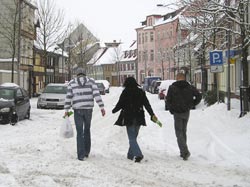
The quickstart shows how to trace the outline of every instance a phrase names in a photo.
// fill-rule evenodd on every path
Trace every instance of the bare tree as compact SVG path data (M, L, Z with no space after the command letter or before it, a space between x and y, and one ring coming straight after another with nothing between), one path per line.
M122 55L122 48L120 44L122 43L120 42L113 41L115 42L107 44L105 45L108 47L112 47L114 51L113 55L110 60L112 63L112 61L116 63L116 67L117 81L119 87L121 83L120 76L120 63Z
M250 32L249 15L249 0L239 0L235 1L229 0L211 0L207 1L203 0L182 0L182 3L187 4L195 10L196 8L196 17L199 18L199 15L205 15L203 19L208 21L203 24L197 24L202 26L203 30L203 35L207 37L205 40L203 37L203 43L202 48L204 51L204 46L212 46L212 49L218 48L223 49L228 51L227 56L228 60L227 65L228 63L227 81L228 79L227 88L228 106L228 110L230 110L230 99L231 95L230 80L230 68L231 48L237 48L241 51L242 83L244 87L248 87L249 83L248 63L247 59L249 51L250 38L249 36ZM244 97L243 100L244 110L249 112L247 97ZM223 43L217 43L222 37L221 36L224 36ZM220 35L221 38L216 39L218 35ZM196 24L195 29L199 28ZM219 32L223 34L218 34Z
M95 44L99 41L88 29L84 24L77 21L75 25L71 30L73 30L68 37L69 39L70 37L71 46L73 45L74 47L71 51L71 58L72 64L76 64L78 66L86 68L87 67L87 63L91 58L93 55L97 50L96 48L93 52L91 49L91 48L95 46ZM99 49L99 45L98 43L98 47Z
M61 9L56 9L56 4L55 6L54 0L38 0L38 18L40 22L40 29L39 27L38 32L37 41L39 46L43 51L42 57L45 64L45 85L47 84L47 80L46 75L47 74L46 70L47 62L46 64L47 59L47 55L48 49L54 46L61 41L64 36L65 32L63 29L64 25L64 13Z
M15 82L14 81L15 58L17 57L18 33L19 17L19 5L18 1L14 1L4 0L0 2L1 7L0 16L0 38L1 44L0 48L3 53L2 55L5 57L11 56L11 72L12 70L11 78L11 82Z

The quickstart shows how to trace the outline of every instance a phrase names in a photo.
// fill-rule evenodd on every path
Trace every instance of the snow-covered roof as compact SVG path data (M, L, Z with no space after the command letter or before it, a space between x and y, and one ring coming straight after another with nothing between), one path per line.
M94 65L95 66L107 64L115 64L117 60L118 59L120 58L116 55L120 55L118 54L117 53L117 47L108 47L104 54L98 59Z
M181 46L187 44L196 40L199 36L199 34L198 33L194 34L192 31L186 38L186 39L181 42L180 45Z
M105 47L103 47L97 50L97 51L90 60L90 61L87 62L87 65L93 65L101 56L107 48Z
M2 84L1 85L1 86L6 87L19 87L17 84L13 83L4 83Z
M137 55L135 50L137 49L137 42L135 39L130 46L126 49L124 50L120 60L122 62L133 61L137 59Z
M10 70L1 70L0 68L0 72L3 73L12 73L12 71ZM17 73L17 71L14 71L14 73Z

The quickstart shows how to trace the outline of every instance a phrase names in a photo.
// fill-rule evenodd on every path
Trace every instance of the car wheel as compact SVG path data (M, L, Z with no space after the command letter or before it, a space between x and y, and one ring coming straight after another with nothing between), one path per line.
M9 121L10 125L14 126L19 120L18 115L15 113L14 113L10 115L10 120Z
M30 119L30 108L29 108L25 116L25 119Z

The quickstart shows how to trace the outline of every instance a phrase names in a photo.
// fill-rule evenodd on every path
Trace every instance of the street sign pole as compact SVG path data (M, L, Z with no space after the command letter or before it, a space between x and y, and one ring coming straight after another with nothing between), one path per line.
M219 86L218 73L223 72L223 56L222 51L211 51L210 54L210 67L211 73L215 73L216 81L217 81L216 88L217 94L216 92L217 96L217 102L218 104L220 100L219 95Z

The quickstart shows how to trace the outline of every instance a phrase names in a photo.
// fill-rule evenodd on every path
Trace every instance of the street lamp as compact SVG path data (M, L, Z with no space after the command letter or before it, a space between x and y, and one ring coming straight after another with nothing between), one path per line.
M21 19L22 15L22 10L21 6L22 4L22 0L19 0L18 3L18 10L19 14L18 23L18 50L17 65L17 81L19 86L20 84L20 70L19 72L21 57L21 25L22 17Z

